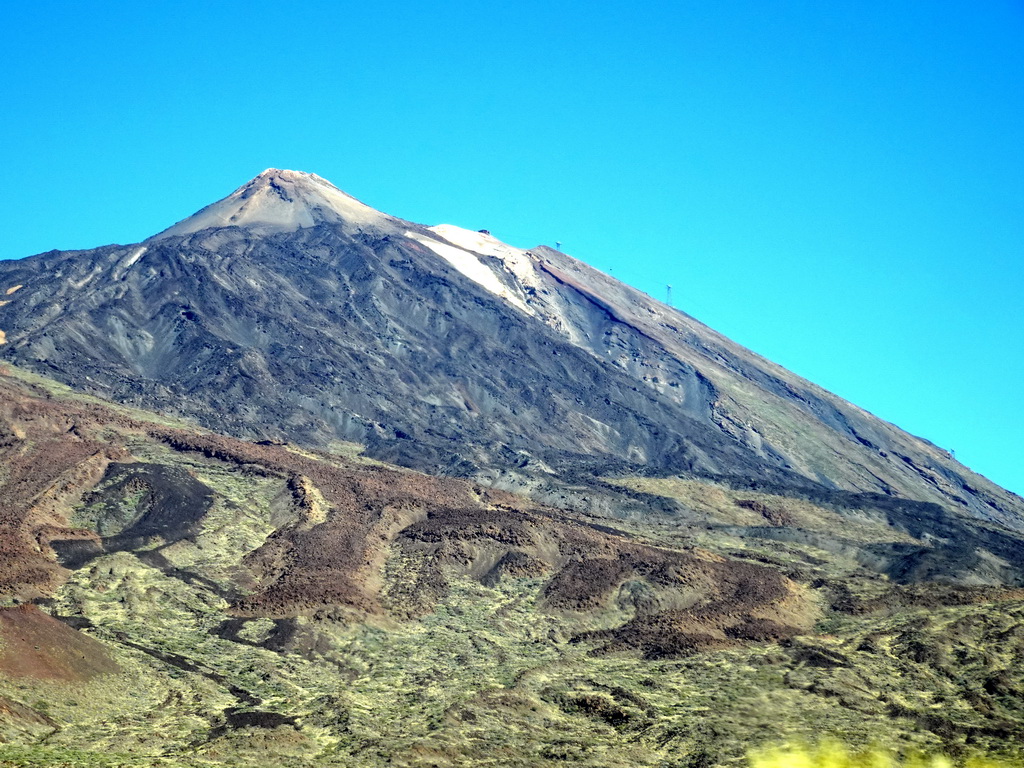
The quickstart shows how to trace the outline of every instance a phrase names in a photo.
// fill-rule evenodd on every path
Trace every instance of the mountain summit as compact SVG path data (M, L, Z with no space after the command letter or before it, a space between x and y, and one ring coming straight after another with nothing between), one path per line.
M227 197L208 206L150 239L152 240L194 233L208 228L239 227L262 232L287 232L320 224L336 224L353 227L366 226L386 226L395 220L357 200L316 174L288 170L268 169Z

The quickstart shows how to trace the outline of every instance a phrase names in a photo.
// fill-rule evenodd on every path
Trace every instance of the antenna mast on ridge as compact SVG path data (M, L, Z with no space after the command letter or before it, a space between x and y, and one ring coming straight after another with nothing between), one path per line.
M666 304L670 307L672 307L672 285L666 285Z

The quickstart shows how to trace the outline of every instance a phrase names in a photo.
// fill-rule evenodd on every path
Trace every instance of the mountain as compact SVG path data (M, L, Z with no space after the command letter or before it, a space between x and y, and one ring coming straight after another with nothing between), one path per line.
M177 414L240 437L286 439L323 447L338 439L365 444L371 456L430 471L473 477L509 487L620 470L725 478L729 482L872 493L939 504L978 519L1024 531L1024 501L965 469L940 448L905 433L728 340L686 315L552 248L515 249L488 235L451 226L422 227L373 210L313 174L269 169L227 197L140 244L45 254L0 265L0 328L6 333L0 356L90 393Z
M1024 735L1024 589L939 584L920 571L903 587L861 560L894 544L911 551L929 545L930 530L914 536L889 524L880 512L678 478L619 478L621 503L646 503L648 514L618 521L557 508L457 479L433 477L366 458L351 444L324 451L275 442L254 443L219 435L161 415L104 402L15 367L0 369L0 762L11 766L278 766L479 765L497 756L508 766L606 765L614 767L734 764L750 745L829 735L852 743L1020 758ZM684 500L695 519L664 513L654 501ZM843 550L824 551L816 544L841 529Z
M1024 758L1024 501L957 464L950 456L733 343L689 317L551 248L515 249L482 232L417 225L373 210L313 174L268 170L227 197L140 244L45 254L0 265L0 664L0 765L474 766L708 766L738 763L751 745L830 735L854 744Z

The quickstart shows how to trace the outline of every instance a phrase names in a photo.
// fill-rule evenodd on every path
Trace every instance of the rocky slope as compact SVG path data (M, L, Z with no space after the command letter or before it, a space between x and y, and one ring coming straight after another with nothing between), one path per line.
M104 403L12 366L0 370L0 507L4 556L0 562L0 765L223 766L255 761L268 766L478 765L497 756L508 766L718 764L734 763L752 744L829 734L850 742L1020 757L1024 734L1024 588L936 584L927 568L906 569L898 580L880 573L889 552L944 555L921 514L941 506L875 507L777 495L698 479L610 477L603 491L649 512L637 519L616 521L553 507L457 479L434 477L369 460L350 444L328 452L226 437L151 413ZM1000 542L1020 585L1024 542L1009 531L979 524L974 533Z
M552 248L512 249L489 235L447 226L425 228L372 210L313 174L269 170L224 199L141 244L45 254L0 265L2 357L95 394L179 414L238 436L285 438L323 447L338 439L366 444L370 454L399 464L517 487L616 470L715 477L731 482L875 493L936 503L969 516L1024 531L1024 502L956 463L946 452L874 417L744 349L688 317Z
M485 233L412 224L373 210L313 175L271 169L231 195L143 243L0 262L0 422L0 765L476 766L707 766L737 763L750 745L829 734L849 742L1024 758L1024 501L963 468L944 453L772 364L680 313L551 248L513 249Z

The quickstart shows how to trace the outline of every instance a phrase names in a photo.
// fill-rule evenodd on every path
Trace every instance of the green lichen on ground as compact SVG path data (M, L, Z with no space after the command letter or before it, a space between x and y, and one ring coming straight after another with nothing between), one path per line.
M232 602L255 587L245 559L276 530L297 522L287 478L249 465L232 464L167 447L138 430L121 438L132 461L171 467L210 488L211 504L188 537L169 542L155 536L130 550L102 553L77 568L44 608L102 643L121 672L78 681L0 677L0 766L362 766L685 767L744 764L749 748L782 740L808 744L827 734L858 748L876 743L900 753L944 751L959 761L978 751L1012 760L1024 757L1024 601L985 592L955 592L936 585L902 588L848 556L799 541L771 541L738 534L741 527L785 524L814 533L835 530L858 542L907 541L906 535L882 526L867 509L854 525L826 506L694 480L618 478L621 487L674 499L693 514L613 521L616 528L654 547L698 549L775 568L805 587L823 616L813 630L779 644L753 644L673 658L644 659L639 652L604 653L580 634L621 626L635 617L633 603L614 594L598 610L569 614L547 609L543 593L549 576L503 579L489 587L453 568L423 591L423 553L393 545L381 571L383 615L358 616L330 609L244 619L231 613ZM87 500L75 510L74 524L96 527L111 511ZM344 444L328 454L288 447L295 454L327 463L348 461L358 448ZM126 522L139 501L130 489L119 502Z
M435 611L410 621L349 624L310 618L295 621L295 633L305 638L293 652L277 652L217 636L216 630L228 617L224 601L211 591L167 576L128 553L116 553L77 571L54 607L87 618L96 626L89 632L110 645L125 672L82 687L33 684L30 699L48 701L47 712L60 729L48 737L46 749L92 749L98 765L149 764L117 761L97 753L161 755L173 765L230 765L257 750L262 765L377 765L640 766L739 763L749 746L783 739L814 740L825 732L855 746L878 742L900 749L982 749L1009 757L1021 755L1010 734L993 732L993 717L978 710L977 691L997 690L986 702L999 718L1020 717L1024 602L978 605L867 617L833 616L828 634L798 638L786 646L767 645L697 654L687 658L647 661L632 653L594 656L592 646L571 642L579 621L540 610L540 579L507 579L492 589L453 574ZM296 724L217 733L229 709L277 713ZM0 753L12 765L48 765L45 750L34 757ZM393 586L410 565L397 554L386 569ZM274 622L260 618L247 627L249 638L264 638ZM26 697L26 692L2 686L0 695Z

